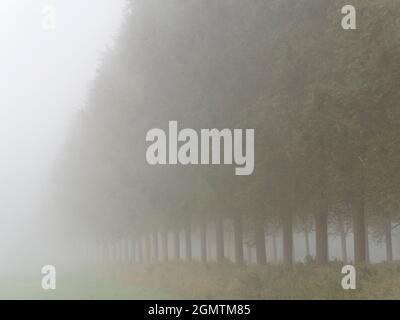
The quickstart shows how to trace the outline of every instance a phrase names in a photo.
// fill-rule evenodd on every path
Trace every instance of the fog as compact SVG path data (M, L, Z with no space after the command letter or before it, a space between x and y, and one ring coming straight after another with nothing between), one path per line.
M0 5L0 187L0 235L1 269L29 268L32 255L40 250L35 241L40 233L39 228L43 223L40 210L44 187L54 164L66 139L71 122L83 105L90 82L94 76L103 52L113 43L113 38L121 22L124 0L59 0L51 1L29 0L1 0ZM45 30L42 25L43 11L49 4L56 9L56 26L54 30Z
M400 254L399 127L397 54L400 38L390 36L399 27L396 17L368 15L358 34L342 27L341 1L299 1L295 7L290 0L247 1L233 0L204 1L196 0L0 0L0 282L24 275L37 290L43 265L55 265L65 286L69 277L93 275L97 284L108 287L108 281L128 289L127 296L138 287L176 288L179 294L192 291L193 297L279 297L280 288L270 291L271 283L286 286L285 295L289 296L308 278L301 271L317 272L313 281L318 284L318 271L332 275L325 287L327 293L339 286L340 267L346 264L363 265L380 270L397 263ZM374 6L355 0L362 10L400 12L399 4L374 2ZM236 164L250 165L244 174L233 174L232 155ZM90 282L73 287L74 295L91 288ZM218 290L225 286L225 276L233 287L224 293ZM209 286L203 293L195 294L198 284ZM296 275L299 285L287 282L291 274ZM214 275L222 275L221 284L213 284ZM318 286L311 297L321 297ZM249 139L240 136L242 132L251 134ZM282 278L275 282L274 271ZM106 297L114 295L106 288ZM100 288L95 296L103 297Z

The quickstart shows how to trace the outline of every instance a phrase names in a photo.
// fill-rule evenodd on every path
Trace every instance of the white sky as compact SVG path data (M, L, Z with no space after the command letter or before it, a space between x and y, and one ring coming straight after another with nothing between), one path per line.
M6 240L10 243L10 232L17 238L22 231L31 226L30 222L35 218L35 208L41 187L45 180L66 136L68 126L75 113L80 109L97 66L99 57L107 46L112 44L112 37L117 31L122 17L124 0L0 0L0 193L0 251ZM43 10L44 5L52 5L56 8L57 18L56 30L46 31L42 28Z

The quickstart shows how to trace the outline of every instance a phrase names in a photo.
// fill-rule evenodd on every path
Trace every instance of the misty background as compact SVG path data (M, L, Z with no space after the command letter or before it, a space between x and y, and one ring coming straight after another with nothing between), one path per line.
M43 215L40 211L44 188L52 167L65 142L69 126L84 104L85 96L104 52L112 45L114 36L121 22L125 1L121 0L61 0L49 1L27 0L1 0L0 5L0 190L0 269L32 268L31 263L39 252L43 252L43 242L39 241L40 232L38 228L43 225ZM56 30L46 30L42 28L43 10L49 4L56 9Z

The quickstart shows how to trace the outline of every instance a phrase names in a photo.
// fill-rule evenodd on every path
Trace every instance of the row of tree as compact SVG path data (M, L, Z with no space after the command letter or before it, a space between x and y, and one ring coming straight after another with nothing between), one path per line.
M210 1L188 0L128 0L126 17L114 46L106 53L83 110L76 121L72 135L50 183L52 212L58 225L71 237L86 237L101 242L112 242L120 238L146 239L159 233L153 249L167 257L166 233L173 230L175 235L175 258L179 258L178 232L185 229L186 257L191 258L191 229L200 227L201 260L207 261L207 223L215 224L216 260L224 260L223 220L232 220L236 263L243 263L245 238L255 245L258 264L266 264L266 232L282 231L284 264L293 264L293 228L301 228L307 236L315 228L316 246L315 256L317 264L326 264L329 259L328 227L338 230L344 242L350 229L354 236L354 259L356 263L368 261L368 236L385 237L388 260L392 260L392 231L399 221L400 179L400 114L399 101L400 3L395 0L352 1L357 11L357 30L343 30L341 26L343 0L254 0L250 1L232 0ZM234 176L229 166L151 166L145 161L146 133L151 128L166 128L170 119L188 128L255 128L255 170L252 176Z

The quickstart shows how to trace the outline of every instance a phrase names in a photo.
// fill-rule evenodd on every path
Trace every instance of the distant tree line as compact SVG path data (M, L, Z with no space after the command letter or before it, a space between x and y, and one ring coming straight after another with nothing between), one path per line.
M216 260L222 262L225 258L224 222L231 221L233 228L234 261L239 264L245 261L244 244L254 244L257 264L267 264L266 235L274 238L282 233L283 263L293 264L293 235L296 230L305 234L306 254L310 254L309 234L315 229L315 260L320 266L329 262L329 229L341 236L343 261L348 260L346 240L349 233L354 234L354 262L368 262L368 236L385 239L388 260L393 260L392 231L400 221L400 89L400 2L396 0L352 1L357 10L357 30L343 30L341 25L343 1L335 0L223 0L215 1L185 0L129 0L125 20L113 47L105 55L83 110L76 121L50 185L54 216L72 236L86 236L104 248L123 239L129 239L132 260L140 261L181 259L180 231L184 230L185 259L192 260L193 230L198 230L200 259L205 262L210 260L211 231ZM252 176L234 176L231 168L224 166L150 166L145 160L146 132L152 128L166 128L169 120L177 120L180 125L198 130L202 128L255 128L255 170Z

